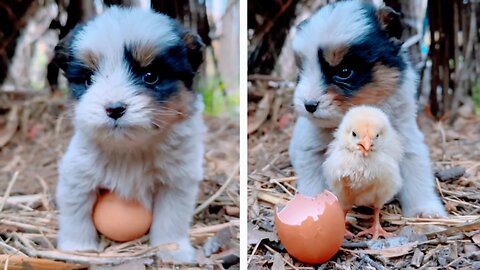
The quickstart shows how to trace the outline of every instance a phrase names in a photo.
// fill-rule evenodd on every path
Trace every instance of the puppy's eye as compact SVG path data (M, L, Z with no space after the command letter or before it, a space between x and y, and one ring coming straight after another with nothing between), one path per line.
M93 74L91 75L89 75L85 81L85 83L84 81L85 85L87 88L91 86L92 84L92 80Z
M158 75L155 74L150 72L148 72L143 75L142 80L147 84L152 85L158 82L159 78Z
M357 136L355 132L353 130L352 132L352 136L355 137Z
M354 72L352 69L346 68L341 68L337 73L335 76L338 79L343 80L347 80L351 78Z

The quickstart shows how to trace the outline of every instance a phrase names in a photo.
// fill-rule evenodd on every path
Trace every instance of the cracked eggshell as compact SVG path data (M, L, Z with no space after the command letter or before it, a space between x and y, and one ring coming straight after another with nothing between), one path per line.
M275 221L276 228L280 240L290 255L303 262L314 264L318 264L327 261L337 253L343 241L345 233L345 225L344 212L335 195L328 191L326 191L314 197L305 196L299 193L280 210L276 208Z

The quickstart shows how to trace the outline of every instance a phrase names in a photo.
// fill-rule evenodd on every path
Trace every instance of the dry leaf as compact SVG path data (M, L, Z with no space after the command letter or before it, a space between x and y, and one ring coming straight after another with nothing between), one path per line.
M450 212L457 211L457 207L459 206L459 203L450 201L448 201L445 203L445 207L446 211Z
M261 231L254 225L250 223L248 225L248 244L250 245L254 245L258 244L261 240L267 239L270 241L274 241L274 242L278 241L278 237L277 237L276 233L273 232Z
M473 242L478 245L480 245L480 234L475 234L472 238Z
M259 103L254 116L252 120L250 119L249 118L248 125L248 134L250 134L256 131L263 123L267 118L270 112L270 109L272 101L274 96L274 92L270 91L267 91L265 95Z
M271 269L274 270L284 270L285 268L285 264L282 258L281 254L277 253L274 253L274 261Z
M363 250L351 250L351 252L358 253L363 253L371 255L380 255L386 258L390 258L402 256L409 253L417 246L418 242L412 242L414 243L410 243L403 245L395 247L382 249L378 250L371 249Z
M230 228L225 228L217 232L215 236L209 238L203 246L203 249L205 256L209 257L210 256L214 253L216 253L222 249L224 249L229 245L232 238L233 238L232 233Z

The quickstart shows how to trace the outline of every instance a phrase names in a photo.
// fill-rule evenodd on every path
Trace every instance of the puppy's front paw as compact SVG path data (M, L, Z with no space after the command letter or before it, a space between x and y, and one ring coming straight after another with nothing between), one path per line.
M419 207L417 207L410 209L405 209L404 211L404 215L410 217L434 218L446 217L448 215L443 206L440 203L436 204L430 204Z
M174 250L168 250L157 253L158 258L165 262L191 263L195 262L196 260L196 249L192 247L192 246L188 240L183 240L175 243L178 245L178 249Z
M63 251L75 251L94 252L99 252L100 250L99 244L96 240L74 239L63 239L59 238L58 241L57 245L58 249L62 250Z
M84 242L68 241L59 241L58 244L58 249L62 250L63 251L76 251L95 252L99 252L100 248L97 242L88 242L82 241Z

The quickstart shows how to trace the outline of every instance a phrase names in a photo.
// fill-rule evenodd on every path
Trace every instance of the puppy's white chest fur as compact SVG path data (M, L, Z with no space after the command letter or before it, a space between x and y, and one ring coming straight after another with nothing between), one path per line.
M201 117L197 116L174 127L167 137L161 138L158 142L146 145L143 149L130 148L121 149L107 149L112 146L102 146L81 132L76 132L62 161L60 168L60 175L73 175L77 185L81 185L83 189L94 191L103 188L112 191L125 198L136 199L142 202L147 208L151 209L154 192L162 185L183 188L191 184L192 179L200 181L203 174L201 159L203 148L201 142L205 129ZM61 181L68 180L72 177L64 177Z

